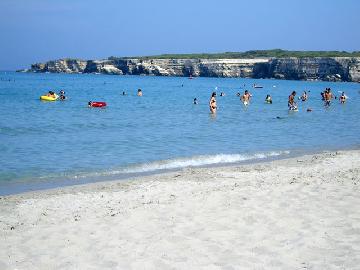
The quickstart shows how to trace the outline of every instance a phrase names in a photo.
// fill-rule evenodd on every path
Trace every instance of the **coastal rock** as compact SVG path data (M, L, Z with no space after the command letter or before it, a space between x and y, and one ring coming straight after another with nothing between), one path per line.
M87 61L85 61L77 59L61 59L59 60L49 61L45 63L41 63L33 64L31 67L30 72L41 72L60 73L84 73L85 70L87 65Z
M254 78L269 78L293 80L312 80L335 81L349 81L360 82L360 57L323 57L301 58L294 57L282 58L228 59L164 59L118 58L113 57L103 60L93 60L63 59L33 64L29 70L23 70L23 72L79 73L97 73L117 75L138 75L198 77L231 77Z

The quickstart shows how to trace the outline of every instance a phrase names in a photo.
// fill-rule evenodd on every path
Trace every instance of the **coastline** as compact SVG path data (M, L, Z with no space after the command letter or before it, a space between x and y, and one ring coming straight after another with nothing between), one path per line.
M353 82L359 82L360 78L358 68L360 65L360 57L353 56L343 57L331 57L325 56L321 57L298 57L272 57L269 55L258 55L252 58L246 57L227 58L224 54L221 58L152 58L117 58L111 57L107 59L97 60L65 59L60 59L39 63L32 64L30 69L20 70L16 72L50 73L89 74L133 75L169 76L192 77L219 77L263 79L277 79L313 81L325 81L338 82L342 81ZM335 68L329 69L329 65Z
M143 268L150 269L236 269L240 266L246 269L260 268L273 269L325 268L330 269L355 269L360 263L360 212L359 208L360 160L360 150L328 152L252 164L199 168L186 168L178 171L152 175L126 180L91 183L85 185L71 186L0 197L0 224L1 240L0 269L72 269L76 268L135 269Z

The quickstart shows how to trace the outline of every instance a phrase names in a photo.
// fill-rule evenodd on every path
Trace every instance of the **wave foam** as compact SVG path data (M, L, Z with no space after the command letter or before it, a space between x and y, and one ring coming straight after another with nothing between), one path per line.
M179 158L167 160L163 160L152 162L140 164L133 165L116 170L103 171L99 172L79 174L73 177L76 179L92 177L102 177L110 176L135 174L156 172L157 171L173 170L191 167L199 167L211 165L222 165L247 161L256 160L260 160L283 155L287 155L291 152L287 151L275 151L273 152L262 153L248 154L227 154L207 155L203 155L195 156L187 158Z
M180 169L190 167L198 167L217 164L219 165L224 164L228 164L246 161L256 160L260 160L283 155L287 155L291 152L287 151L279 151L277 152L260 153L250 154L228 154L206 155L195 156L188 158L181 158L166 160L152 162L130 166L119 170L113 170L100 173L95 173L99 176L106 176L126 174L147 173L156 171L169 170Z

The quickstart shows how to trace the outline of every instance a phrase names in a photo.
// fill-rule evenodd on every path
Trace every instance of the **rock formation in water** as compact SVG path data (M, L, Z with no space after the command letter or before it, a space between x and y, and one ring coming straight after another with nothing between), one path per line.
M143 59L111 58L104 60L91 60L63 59L41 63L33 64L30 69L25 71L32 72L69 73L95 73L119 75L144 75L167 76L220 77L266 78L298 80L349 81L360 82L360 57L321 57L303 58L290 57L286 58L265 58L243 59Z

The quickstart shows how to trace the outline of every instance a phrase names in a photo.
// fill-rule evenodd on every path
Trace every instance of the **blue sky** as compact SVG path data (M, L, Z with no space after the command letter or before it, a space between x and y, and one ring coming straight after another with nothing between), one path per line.
M198 0L184 0L180 1L152 0L123 1L107 0L98 1L84 0L0 0L0 70L10 70L29 67L31 63L67 57L90 59L106 58L110 56L128 56L170 53L219 52L279 48L293 50L360 50L360 32L359 23L360 1L352 0L335 1L315 0L275 0L271 1L261 0L246 1L224 0Z

